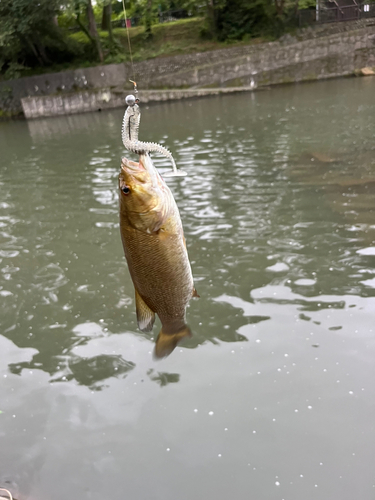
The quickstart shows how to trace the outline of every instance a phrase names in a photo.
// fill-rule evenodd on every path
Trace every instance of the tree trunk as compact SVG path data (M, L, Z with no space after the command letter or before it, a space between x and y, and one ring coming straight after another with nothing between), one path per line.
M76 16L76 21L81 30L85 33L89 40L94 44L95 42L93 38L91 36L86 27L82 22L80 18L80 13L77 13Z
M284 11L284 0L275 0L275 5L277 14L280 18L283 15Z
M110 44L113 45L113 40L112 25L111 21L112 13L112 4L111 1L108 5L104 5L103 9L102 18L102 22L101 26L103 31L108 31Z
M109 21L108 25L108 29L110 44L113 45L114 43L112 28L112 24L111 20L112 16L112 5L110 1L109 8L109 12L108 17Z
M42 59L38 53L33 43L30 39L30 38L26 36L25 39L27 44L38 61L40 66L44 66L43 60Z
M45 46L42 43L38 42L34 44L36 46L41 57L43 61L43 63L47 65L51 63L51 61L48 57L45 50Z
M150 39L152 36L152 27L151 29L152 23L152 4L153 0L147 0L146 16L145 21L145 31L146 39Z
M296 20L297 19L299 7L299 0L295 0L294 10L294 14Z
M87 11L88 27L88 31L90 34L92 40L94 40L96 49L97 51L100 62L104 61L103 53L101 45L99 36L97 31L95 19L93 10L91 2L91 0L87 0Z
M215 38L217 37L217 19L214 0L206 0L207 13L207 17L209 26L209 33L210 31L212 37Z
M110 13L112 7L111 3L110 3L103 6L102 15L101 29L104 31L108 31L109 29L110 22L111 12Z

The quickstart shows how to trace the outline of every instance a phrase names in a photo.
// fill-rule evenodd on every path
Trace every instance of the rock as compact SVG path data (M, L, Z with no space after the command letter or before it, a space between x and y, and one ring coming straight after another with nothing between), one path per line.
M281 37L280 36L279 42L283 45L288 45L292 44L297 43L297 39L291 35L287 33Z
M375 75L375 71L371 68L369 67L365 67L360 70L360 74L363 76L368 76Z

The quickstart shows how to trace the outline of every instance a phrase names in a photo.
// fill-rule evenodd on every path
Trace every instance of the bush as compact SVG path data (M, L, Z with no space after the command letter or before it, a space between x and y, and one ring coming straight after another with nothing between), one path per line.
M267 0L231 0L230 2L226 2L225 6L217 11L217 21L218 39L222 41L227 40L240 40L246 38L264 35L266 31L270 31L270 29L274 23L275 13L273 4Z

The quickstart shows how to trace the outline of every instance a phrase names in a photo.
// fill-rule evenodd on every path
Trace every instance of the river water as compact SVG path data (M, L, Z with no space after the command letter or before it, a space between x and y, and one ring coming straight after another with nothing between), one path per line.
M133 293L118 230L117 174L123 149L120 138L122 110L37 120L0 123L0 322L0 485L12 490L17 498L31 500L101 499L180 500L203 499L330 500L374 499L375 490L375 80L366 78L337 80L277 88L267 91L143 106L140 138L165 143L173 152L178 166L189 172L186 178L167 179L181 212L195 283L201 298L192 300L186 316L195 335L162 361L153 361L152 350L160 322L149 335L137 331ZM170 167L167 159L153 157L159 168Z

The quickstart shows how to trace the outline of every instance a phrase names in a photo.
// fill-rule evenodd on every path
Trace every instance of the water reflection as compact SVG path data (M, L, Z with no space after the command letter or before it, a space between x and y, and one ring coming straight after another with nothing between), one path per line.
M48 118L49 119L42 118L35 120L28 120L26 123L31 138L34 144L42 143L46 140L55 140L59 138L65 138L65 136L70 136L74 137L77 133L81 133L85 135L90 132L95 135L102 126L103 120L101 113L87 113L89 114L72 115ZM118 133L118 124L111 114L106 119L106 130L111 130Z
M153 382L154 381L162 387L163 387L171 383L175 383L179 382L180 378L180 375L176 373L159 372L155 372L154 369L150 369L147 373L147 374Z
M304 185L320 187L325 195L325 199L332 210L344 216L347 221L353 224L353 229L362 232L369 241L374 241L375 235L374 230L375 214L375 166L374 149L367 150L363 148L359 151L356 148L337 152L334 158L327 154L318 152L305 153L291 163L290 175Z
M104 386L98 386L97 382L114 376L123 378L128 371L134 368L134 363L126 361L119 355L101 355L90 358L72 358L69 362L69 367L71 371L70 375L63 377L66 379L76 379L79 384L88 386L92 389L94 388L97 390L102 388Z

